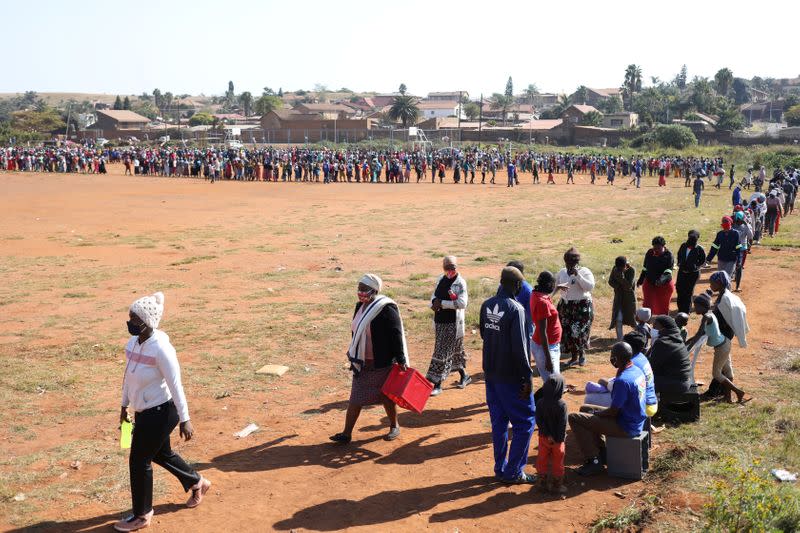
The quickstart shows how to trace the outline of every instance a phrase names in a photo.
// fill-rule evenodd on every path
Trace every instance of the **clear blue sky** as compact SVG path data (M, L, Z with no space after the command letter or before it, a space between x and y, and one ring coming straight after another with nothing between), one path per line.
M310 89L318 82L332 89L394 91L402 81L412 93L422 95L430 91L467 90L473 96L503 91L509 74L518 93L531 82L544 92L570 91L582 84L599 88L620 86L628 63L640 64L647 85L652 75L671 80L685 62L690 75L712 76L721 67L730 67L737 76L793 77L800 75L797 34L780 21L795 23L800 9L796 1L762 1L674 0L670 2L576 0L571 2L442 0L364 1L176 0L102 0L5 2L1 39L4 61L0 92L78 92L136 94L156 88L176 94L222 94L231 79L237 92L247 90L259 95L264 86L285 90Z

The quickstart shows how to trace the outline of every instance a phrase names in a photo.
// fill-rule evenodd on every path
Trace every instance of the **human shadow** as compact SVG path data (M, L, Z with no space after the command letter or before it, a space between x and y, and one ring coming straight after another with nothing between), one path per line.
M346 446L330 442L311 444L281 444L298 436L294 434L281 437L268 442L215 457L208 463L197 465L200 470L210 467L227 472L255 472L307 466L321 466L326 468L337 469L382 457L379 453L361 447L362 445L379 440L380 436L361 441L355 441Z
M370 495L360 500L348 499L335 499L297 511L292 517L276 522L272 527L277 530L291 530L301 528L317 531L334 531L359 526L372 526L400 520L421 512L427 511L442 503L472 497L503 487L494 477L483 477L405 490L389 490Z
M26 533L44 531L49 531L61 533L68 533L104 531L105 532L110 531L112 523L124 517L127 513L110 513L104 515L81 519L63 521L53 520L47 520L8 531L8 533ZM171 504L163 504L154 506L154 515L161 516L186 509L185 505Z
M411 441L395 449L391 454L378 458L375 462L379 464L402 464L406 465L421 464L428 460L443 458L485 449L491 445L492 439L491 433L477 434L459 436L428 444L425 443L438 435L434 433Z
M345 401L339 401L327 403L315 408L308 409L302 413L307 415L322 414L335 410L346 410L348 406L349 401L343 400Z
M468 506L434 513L429 518L430 523L440 523L455 520L462 520L477 519L502 513L523 506L561 499L559 496L541 492L538 488L532 487L527 491L520 492L514 491L504 491L493 494L484 500ZM568 491L565 497L572 498L588 491L604 491L613 490L621 486L631 483L633 481L603 476L599 476L592 478L580 478L576 475L567 474L567 481Z
M421 414L406 412L400 413L398 419L401 427L416 428L423 428L433 426L439 426L445 424L452 424L470 421L474 415L475 416L488 412L485 402L466 405L447 409L427 409ZM388 418L384 416L378 424L361 427L359 431L378 431L388 426Z

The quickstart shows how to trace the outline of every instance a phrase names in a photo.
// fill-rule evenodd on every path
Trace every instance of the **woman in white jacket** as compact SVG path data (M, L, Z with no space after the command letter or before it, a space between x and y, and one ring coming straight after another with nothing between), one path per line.
M114 528L118 531L135 531L149 526L153 515L152 499L153 479L151 462L155 462L177 477L186 492L192 491L186 507L193 508L200 504L212 484L188 465L170 446L170 434L180 422L180 435L188 441L194 434L189 417L188 407L181 382L180 369L175 350L166 333L157 329L164 310L164 294L158 293L135 300L129 311L128 331L132 336L125 347L127 363L123 380L120 422L129 420L129 409L135 413L135 424L129 460L130 480L132 499L132 515L115 523Z
M444 273L438 278L436 287L431 298L431 308L434 312L435 338L435 346L426 378L434 384L431 397L442 393L442 382L454 371L458 371L460 375L459 388L465 388L472 380L466 370L466 355L463 345L465 329L465 310L468 303L467 283L458 272L457 259L453 256L446 256L443 260Z

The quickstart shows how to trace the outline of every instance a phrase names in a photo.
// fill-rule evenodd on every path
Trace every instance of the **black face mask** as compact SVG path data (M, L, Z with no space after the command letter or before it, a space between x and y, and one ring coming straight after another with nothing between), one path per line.
M136 336L140 335L144 327L140 324L135 324L131 321L126 321L128 332L132 335Z

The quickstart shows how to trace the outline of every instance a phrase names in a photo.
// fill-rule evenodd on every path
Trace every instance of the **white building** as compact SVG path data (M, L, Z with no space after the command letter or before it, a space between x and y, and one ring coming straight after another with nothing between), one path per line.
M462 114L461 105L458 101L432 101L428 100L418 102L417 105L420 111L420 120L425 120L433 118L458 117L460 113L462 118L467 118Z

